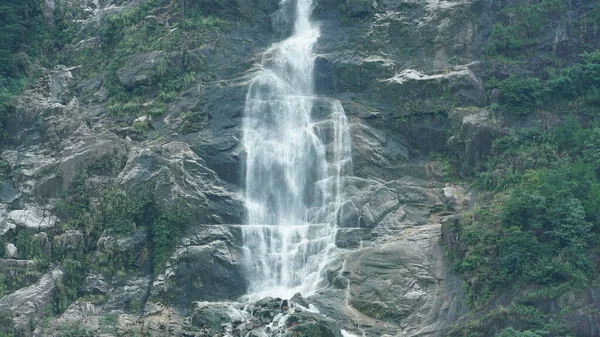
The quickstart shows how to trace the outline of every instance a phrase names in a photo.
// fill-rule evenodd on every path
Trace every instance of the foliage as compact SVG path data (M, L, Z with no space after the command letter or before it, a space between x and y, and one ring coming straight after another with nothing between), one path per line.
M99 322L98 322L100 330L101 333L110 334L117 334L118 328L118 319L116 315L112 314L108 314L99 318Z
M578 117L569 115L554 129L546 130L536 127L516 129L510 135L497 139L492 146L492 154L475 182L479 187L492 193L481 202L482 206L465 214L459 222L450 226L449 230L456 236L459 248L453 252L457 269L468 278L467 289L474 307L482 307L499 292L507 288L523 286L534 287L544 296L559 296L564 289L581 288L593 281L598 268L596 259L600 226L600 130L595 122L587 120L585 128Z
M152 262L155 273L158 273L162 268L170 256L180 235L182 234L183 226L185 223L186 215L181 206L179 206L173 209L168 209L162 210L156 220L152 223L151 234L151 239L153 247Z
M92 337L96 335L90 329L83 325L75 323L66 323L56 328L56 332L59 333L61 337Z
M11 103L12 98L16 95L20 93L25 87L27 80L22 76L16 78L12 78L4 77L0 75L0 141L6 136L7 125L9 118L14 112L14 108Z
M99 72L104 66L107 71L104 84L110 92L108 107L110 113L115 116L130 115L160 115L166 111L166 104L175 100L184 89L189 88L190 84L196 80L196 73L203 65L199 57L190 58L189 53L180 51L194 49L210 40L211 34L215 31L229 29L229 24L224 20L204 15L197 4L188 8L184 19L176 21L176 30L164 25L164 21L169 21L173 18L179 17L178 6L172 7L174 11L162 12L161 6L156 6L155 0L146 0L139 6L133 6L115 14L106 17L101 34L103 52L106 56L105 59L97 57L98 52L80 52L79 56L84 59L90 59ZM134 89L123 87L116 75L117 70L121 69L132 55L156 51L164 52L156 66L149 71L149 82ZM174 53L181 53L181 61L177 55L175 63L172 57ZM143 126L137 125L143 132Z
M534 52L539 40L542 36L545 27L552 23L553 19L564 19L566 11L566 3L562 0L544 0L540 1L520 1L516 2L512 5L506 7L500 11L497 23L493 24L490 30L490 34L484 51L489 57L499 58L518 59Z
M77 289L82 282L85 276L84 262L74 259L68 258L62 261L62 269L64 274L62 280L56 283L52 299L52 313L59 314L65 311L73 301L78 298L78 293Z
M517 75L511 75L509 78L499 83L499 87L502 92L505 104L511 108L516 114L523 114L535 110L539 105L542 86L540 80L536 78L524 77Z
M503 80L492 79L487 84L488 88L500 88L504 100L502 107L508 111L517 114L527 114L542 108L562 111L575 109L595 113L600 105L600 49L595 51L581 54L581 62L558 70L550 70L546 80L534 77L525 77L518 75L513 75Z
M542 337L548 334L547 332L543 331L532 331L528 330L522 331L517 331L512 328L506 328L494 336L497 337Z
M0 30L2 33L0 36L0 77L16 77L26 71L26 61L27 57L24 58L17 53L25 50L31 56L39 55L43 46L42 42L46 35L45 29L46 25L43 20L42 10L40 2L35 0L5 0L0 5Z

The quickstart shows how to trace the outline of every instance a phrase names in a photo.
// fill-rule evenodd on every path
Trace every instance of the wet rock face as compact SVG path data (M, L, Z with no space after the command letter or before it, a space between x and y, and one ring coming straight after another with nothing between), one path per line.
M239 196L225 188L224 184L219 178L216 172L207 167L205 161L193 152L188 144L183 142L170 142L156 147L141 147L133 149L130 153L124 168L119 177L119 183L123 185L131 195L141 197L148 193L153 193L161 198L160 202L166 206L174 207L183 203L184 208L190 211L191 220L203 223L215 224L230 223L241 223L243 204ZM148 185L153 189L148 191Z
M439 243L439 224L414 228L407 235L406 239L393 243L380 245L357 252L348 257L345 268L350 285L350 304L359 311L371 317L394 322L410 330L416 330L426 328L440 331L452 323L462 313L461 302L461 294L456 294L454 288L461 280L452 274L448 266L444 266L443 257Z
M338 322L321 314L309 311L294 300L266 297L256 302L236 304L226 303L197 302L194 307L192 317L192 325L203 329L200 336L224 336L228 335L239 336L271 336L278 335L282 336L325 337L342 337L341 330ZM299 297L299 301L305 301Z
M166 271L158 277L153 286L152 298L176 298L174 305L187 311L194 301L209 301L234 300L246 293L247 283L244 272L241 232L239 226L217 225L194 226L182 240L182 245L178 246L175 253L171 258L167 265Z
M230 330L236 334L263 337L268 325L280 322L282 336L341 336L340 327L369 336L443 336L447 328L465 312L461 280L450 271L440 246L440 225L455 221L470 204L467 190L441 183L440 169L428 160L429 153L451 151L464 169L477 167L490 151L493 140L504 132L496 119L483 106L502 101L502 93L495 90L488 99L482 84L488 65L478 62L489 31L490 17L505 2L482 0L443 1L419 0L324 0L317 3L313 17L321 27L315 62L316 94L341 100L351 127L354 173L347 179L342 204L337 213L336 256L327 268L325 288L308 298L292 297L285 310L284 300L269 298L244 306L217 301L236 300L247 292L241 234L238 225L244 221L244 148L240 140L249 71L264 50L288 32L281 24L289 21L294 11L291 1L279 6L279 0L200 0L204 13L232 21L227 32L211 34L205 43L190 50L137 52L126 57L113 74L99 73L83 79L76 68L61 66L51 69L17 99L15 119L8 122L9 135L0 154L15 171L0 183L0 237L3 241L21 230L33 231L33 244L46 254L57 251L77 257L92 248L96 254L114 250L118 259L132 259L137 272L117 280L92 270L77 290L83 296L105 296L105 304L75 303L57 320L57 325L85 320L91 330L100 333L99 318L108 313L118 315L114 334L128 335L132 326L156 335L221 336ZM55 212L55 203L84 169L91 166L98 168L85 183L86 190L100 190L112 181L133 198L152 193L163 206L182 205L191 215L167 265L153 267L164 272L154 275L146 249L152 233L141 229L129 238L102 232L93 243L87 230L61 230L63 222ZM19 247L7 245L0 267L21 288L0 300L0 312L10 312L12 325L20 329L40 319L60 272L42 273L34 260L19 260ZM164 114L151 118L112 116L107 112L112 93L106 87L110 75L127 91L156 86L165 70L181 77L184 61L198 72L188 87L165 106ZM85 1L80 43L101 48L96 32L101 31L104 17L125 9L105 1ZM592 336L598 333L598 319L589 313L598 302L593 295L565 318L576 323L577 335ZM45 18L51 22L57 2L45 1ZM578 42L572 39L557 39L556 47L559 51ZM145 133L133 129L135 120L151 130ZM324 314L305 311L311 303ZM452 249L456 242L445 235L445 244ZM160 16L146 18L164 24ZM146 325L138 323L140 313ZM184 120L189 111L194 118Z

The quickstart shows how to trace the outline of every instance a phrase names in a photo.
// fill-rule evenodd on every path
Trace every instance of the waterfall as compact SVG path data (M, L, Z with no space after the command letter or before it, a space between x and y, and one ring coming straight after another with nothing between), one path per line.
M297 0L293 35L265 50L257 72L250 84L246 99L243 138L246 154L246 206L248 214L248 223L242 226L246 263L246 270L251 294L289 297L297 291L307 295L317 288L330 250L334 247L335 225L335 213L340 203L343 176L350 166L350 143L346 117L339 101L315 97L313 90L314 55L313 48L319 36L319 28L310 21L312 0ZM282 0L281 6L288 4L290 0Z

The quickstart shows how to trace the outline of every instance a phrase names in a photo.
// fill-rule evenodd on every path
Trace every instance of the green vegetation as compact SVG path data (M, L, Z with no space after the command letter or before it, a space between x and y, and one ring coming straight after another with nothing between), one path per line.
M489 39L484 52L490 57L502 59L518 59L524 56L528 56L535 52L538 42L548 25L552 25L554 21L566 20L566 2L562 0L529 0L525 1L519 1L510 6L506 7L499 12L498 22L491 27Z
M75 32L70 13L64 11L55 15L54 22L47 22L48 18L44 19L43 7L45 3L35 0L7 0L0 3L0 134L0 140L5 137L6 123L14 109L11 103L11 98L20 93L26 86L28 79L36 76L35 67L41 64L50 68L58 51L73 38Z
M56 332L60 334L60 336L65 337L92 337L96 335L86 327L80 324L72 323L64 324L56 328Z
M580 63L560 69L548 69L546 79L513 75L501 81L493 79L486 84L488 88L499 88L502 92L504 101L501 107L509 112L520 115L528 114L540 110L563 112L582 112L593 114L597 112L600 105L600 50L582 54Z
M178 5L162 7L159 0L147 0L140 5L131 7L105 18L100 35L102 52L88 48L82 48L75 52L74 58L78 64L84 63L89 65L85 70L90 77L95 76L104 69L108 72L104 82L110 93L108 105L109 112L114 116L129 115L162 115L166 110L166 104L173 101L196 80L197 72L204 66L199 58L190 56L186 51L195 49L209 41L215 31L229 29L229 24L224 20L204 15L197 4L187 7L185 18L181 19ZM139 53L161 52L156 55L156 63L150 68L143 71L148 78L134 88L127 88L118 80L117 71L128 66L127 61Z
M55 289L50 310L53 314L60 314L74 301L78 299L101 303L108 299L104 296L94 296L88 295L82 298L78 291L88 272L101 273L110 278L123 279L130 273L139 271L159 273L172 253L186 220L186 213L179 207L170 208L158 203L149 186L146 193L140 193L140 197L130 197L112 183L100 190L90 189L85 183L92 174L112 174L114 162L101 163L80 171L71 186L57 204L55 211L62 221L60 228L47 231L49 237L62 234L69 230L77 230L85 234L82 242L64 246L59 240L53 242L51 255L41 251L41 245L33 236L34 232L23 228L8 239L18 247L22 258L35 259L37 263L36 270L29 273L24 273L17 278L0 275L0 295L16 290L29 276L34 281L41 273L49 270L51 266L60 265L65 274ZM137 245L131 244L120 247L114 240L104 246L91 249L85 245L95 244L103 234L116 238L130 237L135 234L144 239ZM130 309L137 311L142 303L131 303Z
M47 37L46 25L43 19L42 6L39 1L31 0L7 0L0 3L0 30L2 33L0 36L0 76L5 77L17 77L27 71L27 63L29 57L39 56L42 52L43 45L42 41ZM28 54L19 54L24 51Z
M489 108L503 120L509 134L493 141L491 153L479 167L461 171L480 192L477 208L463 214L457 222L444 227L456 241L455 249L450 252L456 269L465 276L465 288L474 316L472 320L456 328L451 335L465 337L484 337L504 326L495 336L508 337L569 336L569 324L563 316L574 309L568 302L561 305L558 311L549 312L543 308L544 304L598 284L600 241L600 123L597 116L600 111L600 51L584 45L584 52L566 65L556 56L537 57L541 42L549 28L564 24L598 25L589 19L600 14L600 4L583 14L581 21L566 21L566 0L515 1L500 12L491 28L485 54L498 64L513 69L511 77L489 79L485 84L488 89L501 89L502 101ZM496 301L501 294L510 305L498 305Z

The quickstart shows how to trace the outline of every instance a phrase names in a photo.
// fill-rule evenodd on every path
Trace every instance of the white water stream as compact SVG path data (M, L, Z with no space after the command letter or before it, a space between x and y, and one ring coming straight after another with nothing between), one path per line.
M339 101L315 98L313 78L315 56L312 51L319 36L318 26L311 22L312 0L296 0L294 31L291 37L273 45L265 52L247 93L243 129L243 142L246 152L246 205L248 212L248 223L242 226L250 297L256 299L266 296L290 298L296 291L308 296L318 288L329 251L334 247L335 227L335 212L339 206L343 175L347 174L351 163L349 134L346 117ZM316 118L313 113L318 103L320 111L327 111ZM281 6L288 4L289 0L282 0Z

